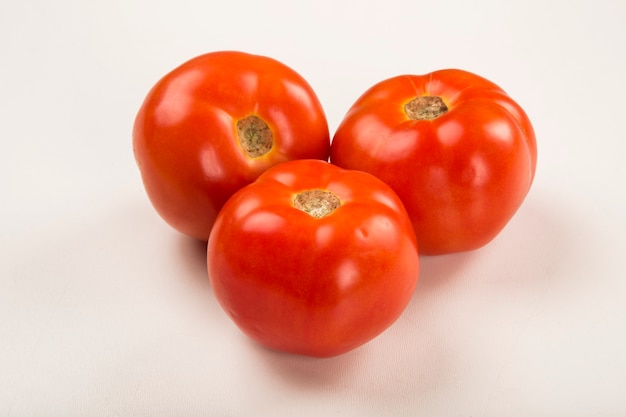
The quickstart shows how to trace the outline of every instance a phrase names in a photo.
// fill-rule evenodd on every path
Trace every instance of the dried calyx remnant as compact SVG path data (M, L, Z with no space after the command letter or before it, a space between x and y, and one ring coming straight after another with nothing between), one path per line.
M269 152L273 145L273 133L265 121L256 115L251 115L237 121L236 125L237 135L240 145L249 157L253 158L262 156Z
M449 110L441 98L437 96L419 96L404 105L404 110L409 119L414 120L432 120L440 116Z
M332 192L319 189L309 190L303 191L295 195L293 202L294 207L305 212L306 213L315 218L321 218L330 214L341 205L339 198Z

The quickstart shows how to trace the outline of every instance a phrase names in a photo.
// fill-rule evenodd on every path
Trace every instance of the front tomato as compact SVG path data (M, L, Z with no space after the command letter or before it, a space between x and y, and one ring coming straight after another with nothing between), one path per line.
M495 84L479 76L460 70L443 70L420 76L409 75L396 77L380 82L364 93L349 110L334 136L331 149L331 162L345 168L362 170L371 173L389 184L400 196L412 220L422 254L440 254L470 250L483 246L495 237L512 217L529 191L535 172L537 152L534 131L528 118L520 106Z
M157 212L172 226L181 232L199 239L207 240L216 215L226 200L238 189L252 182L269 167L288 160L311 158L327 160L330 143L327 122L321 105L309 84L292 69L271 58L232 51L225 51L206 54L190 60L163 77L149 92L136 117L133 133L134 154L148 195Z
M224 206L218 217L208 243L208 270L216 298L231 318L243 332L263 345L276 350L318 357L334 356L353 349L375 337L395 321L409 302L418 279L418 256L415 236L403 205L397 196L386 184L367 173L345 170L322 161L300 160L281 164L270 169L259 177L257 181L236 193Z

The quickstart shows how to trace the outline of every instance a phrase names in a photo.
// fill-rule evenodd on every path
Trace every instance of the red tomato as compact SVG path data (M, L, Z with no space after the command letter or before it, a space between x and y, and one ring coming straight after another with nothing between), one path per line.
M410 300L418 279L418 256L415 236L409 219L399 198L385 183L366 173L341 169L326 162L314 160L300 160L277 165L261 175L256 182L240 190L226 203L218 217L208 243L208 269L215 296L228 314L243 332L263 345L276 350L318 357L329 357L349 351L377 336L397 319Z
M134 152L148 196L159 214L173 227L183 233L206 241L216 216L223 204L235 191L253 181L270 166L289 160L311 158L327 160L330 143L327 121L320 103L309 84L292 69L271 58L232 51L225 51L206 54L190 60L163 77L148 94L136 117L133 134Z
M362 170L371 173L389 184L401 198L410 216L423 254L442 254L476 249L491 241L504 227L518 209L528 192L534 177L537 154L535 136L531 123L521 107L494 83L468 72L451 69L420 76L404 75L382 81L365 92L351 107L334 136L331 149L331 162L345 168Z

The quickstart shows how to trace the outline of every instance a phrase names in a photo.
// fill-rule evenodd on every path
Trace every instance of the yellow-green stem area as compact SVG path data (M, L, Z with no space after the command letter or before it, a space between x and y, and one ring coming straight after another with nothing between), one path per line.
M404 110L408 118L412 120L431 120L435 119L448 111L447 107L441 98L437 96L419 96L404 105Z
M319 189L313 189L300 192L294 196L293 203L294 207L305 212L306 213L315 218L321 218L329 215L342 204L339 199L333 192Z
M240 145L248 157L254 158L262 156L268 153L271 149L273 145L273 133L265 121L256 115L251 115L237 121L236 125L237 137Z

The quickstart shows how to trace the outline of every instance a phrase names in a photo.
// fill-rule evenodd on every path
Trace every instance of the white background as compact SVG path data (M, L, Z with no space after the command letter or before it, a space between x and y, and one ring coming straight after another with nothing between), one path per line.
M314 1L2 0L0 14L0 416L452 416L626 416L626 204L624 155L626 150L626 2L622 1L408 1L320 0ZM173 231L156 215L145 195L132 153L131 132L134 117L149 88L169 70L198 54L221 49L234 49L272 56L300 72L312 84L325 108L332 133L353 101L369 86L391 76L454 67L475 72L499 84L528 112L537 133L539 159L535 183L522 207L503 232L485 248L470 253L422 259L420 283L406 312L390 329L363 347L339 357L322 360L273 353L250 342L229 320L215 301L206 274L204 247Z

